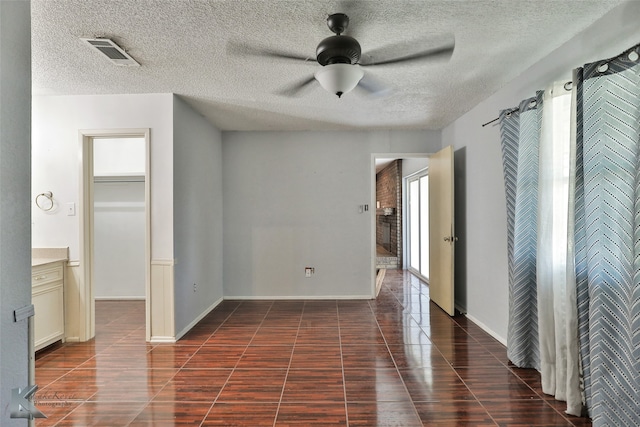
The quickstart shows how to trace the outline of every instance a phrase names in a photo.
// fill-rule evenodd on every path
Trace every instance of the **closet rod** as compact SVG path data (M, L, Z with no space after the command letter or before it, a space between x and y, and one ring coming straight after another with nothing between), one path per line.
M130 176L94 176L94 182L99 183L126 183L141 182L145 182L145 176L132 175Z

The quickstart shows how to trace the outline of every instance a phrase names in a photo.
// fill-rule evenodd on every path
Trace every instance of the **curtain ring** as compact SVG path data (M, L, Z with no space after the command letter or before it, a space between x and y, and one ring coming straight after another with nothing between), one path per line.
M537 105L537 101L534 99L529 102L528 107L531 108L535 107Z
M564 89L567 91L571 91L572 89L573 82L571 81L564 83Z
M609 64L605 62L604 62L597 67L597 71L600 73L605 73L609 68Z
M635 50L631 50L633 51L629 52L628 57L629 60L635 62L640 58L640 55Z
M35 202L38 207L39 208L44 211L50 211L54 206L53 195L51 191L47 191L36 196ZM46 207L46 203L43 199L42 201L41 198L48 200L50 206Z

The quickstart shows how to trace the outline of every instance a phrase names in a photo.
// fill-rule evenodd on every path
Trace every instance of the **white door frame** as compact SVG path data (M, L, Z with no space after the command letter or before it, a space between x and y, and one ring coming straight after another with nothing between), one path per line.
M376 159L396 159L419 158L428 158L432 155L428 153L371 153L371 165L370 169L371 173L370 177L371 187L370 207L371 217L370 228L371 226L371 266L370 270L372 275L371 286L372 298L376 298L376 260L377 256L376 243L376 228L377 224L376 205ZM403 205L403 229L403 266L406 266L406 240L406 227L407 213ZM403 194L403 204L404 206L405 199ZM404 183L402 183L404 193Z
M80 201L79 205L80 235L80 253L79 260L80 266L79 303L79 341L87 341L95 336L95 307L94 284L94 201L93 140L97 138L129 138L133 137L145 139L145 301L146 341L150 341L150 329L151 321L150 300L151 253L150 174L150 130L146 128L138 129L79 130L80 148Z

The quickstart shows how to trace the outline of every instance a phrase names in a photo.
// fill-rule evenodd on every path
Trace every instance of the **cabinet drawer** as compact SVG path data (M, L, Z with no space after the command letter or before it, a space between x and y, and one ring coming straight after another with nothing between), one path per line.
M56 281L62 281L63 277L63 265L55 265L57 266L42 267L34 268L32 272L32 286L37 286L49 283Z

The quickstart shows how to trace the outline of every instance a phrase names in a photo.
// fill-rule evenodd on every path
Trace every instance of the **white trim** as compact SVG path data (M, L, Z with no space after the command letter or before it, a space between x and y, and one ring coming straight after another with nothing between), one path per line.
M79 299L79 339L83 342L95 337L95 299L93 285L93 260L94 256L93 239L94 230L93 218L94 214L93 195L94 178L93 169L93 140L97 138L119 138L128 137L145 138L145 171L144 175L145 189L145 286L146 299L145 310L146 340L150 341L151 310L150 306L151 276L151 219L150 164L150 128L137 128L135 129L102 129L90 130L82 129L78 130L80 155L80 213L79 217L80 227L80 256L77 262L80 268Z
M92 297L93 283L92 260L94 256L92 239L93 233L93 151L92 134L79 131L80 153L80 179L79 183L80 191L79 215L80 231L79 276L78 290L79 294L78 318L79 324L78 333L81 341L87 341L95 336L95 312L94 301Z
M376 236L377 228L377 215L375 214L377 206L376 201L377 201L376 168L376 158L379 156L375 153L372 153L370 159L370 176L369 180L370 184L370 212L374 212L374 214L370 216L370 257L371 258L369 271L371 272L372 281L371 288L371 298L374 299L377 297L377 274L375 274L377 267L377 234Z
M124 301L122 300L131 301L145 301L147 297L143 296L111 296L97 297L98 296L94 297L95 300L108 301L110 300L115 301Z
M368 300L375 299L370 295L349 295L333 296L329 295L315 296L309 296L305 295L297 296L232 296L226 295L224 298L225 301L230 300L241 300L245 301L256 300L342 300L355 299L362 300L360 299Z
M199 322L207 315L217 307L217 306L223 302L224 298L220 298L215 302L195 319L181 331L176 334L175 340L177 341L181 338L187 333Z
M172 344L176 343L177 340L173 337L167 336L153 336L149 341L149 342L154 344L161 343L167 343Z
M152 206L151 193L151 166L150 162L151 154L151 148L150 129L146 128L144 133L145 143L145 168L144 172L145 190L145 235L145 300L145 337L146 341L150 341L151 337L151 307L152 301L150 301L151 289L151 243L152 235L151 220L152 222L151 213ZM172 315L176 307L171 307Z
M483 323L473 316L469 314L465 314L465 316L475 324L482 329L487 333L506 347L507 345L507 340L502 337L496 333Z
M176 262L172 259L152 259L150 263L151 265L164 266L171 266L169 267L175 266Z
M80 341L79 337L75 336L73 337L65 337L65 340L63 340L67 343L75 343L80 342Z

